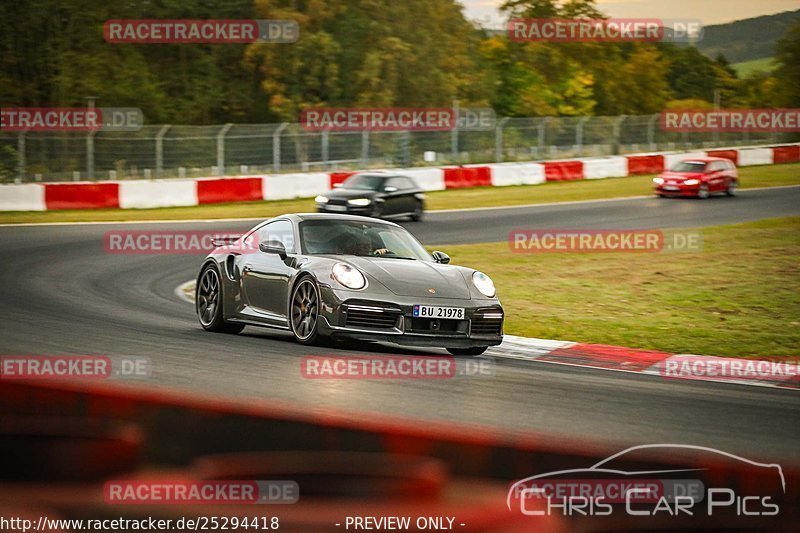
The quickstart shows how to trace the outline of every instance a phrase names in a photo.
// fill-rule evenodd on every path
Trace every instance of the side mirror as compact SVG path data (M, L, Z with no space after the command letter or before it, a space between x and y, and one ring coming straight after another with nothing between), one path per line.
M268 241L264 241L259 244L259 250L264 253L277 254L282 260L287 258L287 254L286 249L283 243L279 241L273 240Z
M397 187L391 186L387 186L382 190L387 193L392 193L397 191L398 189Z
M450 257L446 253L439 251L434 251L433 253L432 251L432 256L435 262L437 263L444 264L448 264L450 261Z

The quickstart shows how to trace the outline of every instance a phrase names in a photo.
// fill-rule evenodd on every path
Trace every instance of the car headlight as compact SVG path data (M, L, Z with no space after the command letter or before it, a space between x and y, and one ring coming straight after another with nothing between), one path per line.
M362 273L357 269L346 263L337 263L333 266L332 273L333 278L344 286L350 289L356 290L364 288L366 285L366 279Z
M479 271L475 271L472 276L473 283L479 292L488 297L494 297L496 293L495 287L491 279L485 274Z
M659 184L659 185L664 183L664 179L660 177L653 178L653 180L654 184Z
M353 206L368 206L371 202L371 200L367 198L359 198L357 199L352 199L347 201L348 205Z
M695 185L699 184L699 180L695 179L689 179L684 182L685 185Z
M325 204L329 202L329 200L327 197L320 195L318 196L316 196L315 201L316 203Z

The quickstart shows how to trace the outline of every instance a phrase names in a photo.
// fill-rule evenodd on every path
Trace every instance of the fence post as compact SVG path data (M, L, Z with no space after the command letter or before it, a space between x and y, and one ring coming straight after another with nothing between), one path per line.
M496 125L495 134L495 158L496 162L503 162L504 158L504 146L503 129L505 124L509 119L509 117L505 117L500 120Z
M583 156L584 132L584 124L588 121L590 117L586 116L579 119L576 129L576 139L575 148L579 156Z
M156 136L155 141L155 157L156 177L161 178L163 175L163 139L168 130L171 128L171 125L164 125L159 131Z
M648 121L648 142L650 146L650 151L655 152L657 148L655 141L655 124L658 119L660 115L655 113Z
M453 129L451 131L451 154L454 160L454 162L458 162L459 144L459 123L460 107L457 100L453 103L455 122Z
M232 128L234 124L229 123L224 126L217 135L216 142L217 140L217 167L218 175L226 175L225 166L225 148L224 137L227 132Z
M329 130L323 130L321 134L321 141L322 161L325 168L327 168L329 164Z
M538 131L538 153L537 155L540 160L543 156L544 152L544 148L546 133L546 126L550 121L552 117L545 117L539 124L537 127Z
M368 129L363 130L361 135L362 139L361 154L362 164L365 168L368 167L369 157L369 150L370 134Z
M617 118L614 124L613 128L614 142L612 151L613 155L619 155L620 151L620 147L621 127L623 122L627 119L627 115L622 115Z
M25 181L26 175L26 145L25 132L20 132L18 138L18 181L21 183Z
M94 153L95 155L94 146L94 138L96 131L92 130L88 134L86 138L86 164L87 180L94 180Z
M288 127L288 123L282 123L275 131L273 134L273 169L276 173L280 172L281 164L281 135L282 131Z

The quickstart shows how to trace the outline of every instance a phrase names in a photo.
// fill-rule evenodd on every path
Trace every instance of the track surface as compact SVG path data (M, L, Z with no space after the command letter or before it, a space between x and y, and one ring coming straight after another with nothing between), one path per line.
M204 333L198 326L191 306L174 295L175 286L195 277L199 256L108 255L104 252L103 233L112 229L146 230L193 229L246 230L252 222L211 222L203 223L130 224L0 227L1 260L0 265L0 354L86 354L150 357L154 367L150 385L230 396L281 400L309 409L340 409L391 415L555 433L576 440L588 438L631 444L658 442L704 445L757 458L800 463L800 394L791 391L699 382L689 382L553 365L497 360L496 376L487 378L403 381L328 381L303 379L300 374L300 357L315 353L358 353L347 348L311 349L296 344L286 335L248 327L239 337ZM704 226L800 214L800 187L775 190L745 191L737 199L685 200L635 199L574 204L430 214L425 222L405 225L427 244L503 241L513 228L640 228ZM378 345L375 350L390 353L416 353Z

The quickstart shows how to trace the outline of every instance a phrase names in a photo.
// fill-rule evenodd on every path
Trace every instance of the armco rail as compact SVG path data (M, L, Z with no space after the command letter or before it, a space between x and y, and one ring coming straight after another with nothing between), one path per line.
M67 209L121 208L150 208L184 206L230 202L273 200L309 197L326 192L355 171L342 172L289 174L186 179L140 180L0 185L0 211L37 211ZM740 166L767 165L800 161L800 143L791 144L688 152L655 153L530 163L504 163L435 168L392 169L412 177L425 189L430 191L481 186L533 185L546 182L621 177L659 172L688 157L716 156L730 159Z

